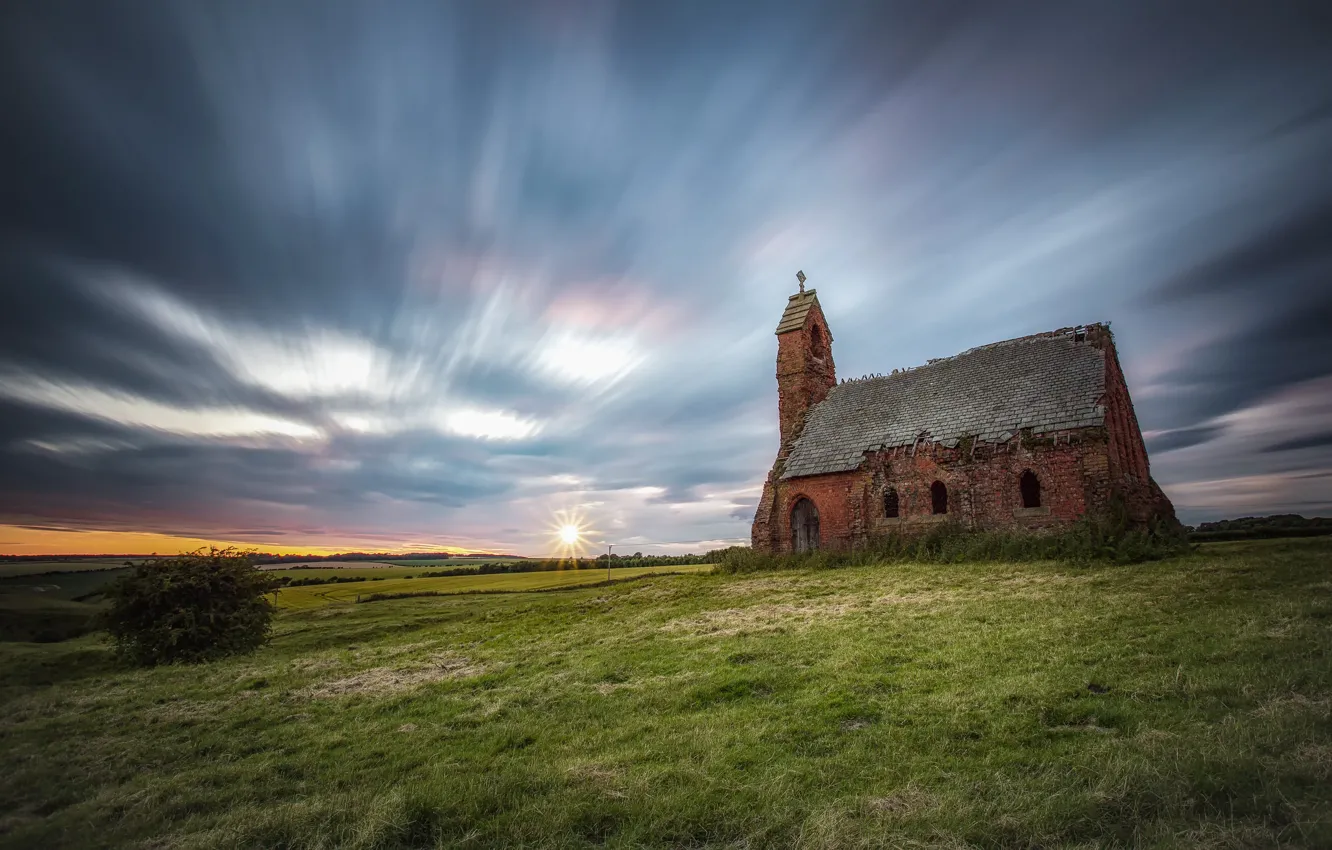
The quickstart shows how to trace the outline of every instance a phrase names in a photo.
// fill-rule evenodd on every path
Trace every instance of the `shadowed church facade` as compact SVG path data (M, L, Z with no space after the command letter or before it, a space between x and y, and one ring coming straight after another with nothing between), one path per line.
M751 531L755 550L778 552L850 548L892 531L917 531L943 521L976 530L1042 530L1064 526L1120 503L1132 525L1174 521L1173 506L1151 477L1145 446L1108 326L1101 324L1072 327L982 346L911 369L838 383L832 353L832 336L814 290L805 291L802 274L800 291L790 297L776 331L780 449L765 484Z

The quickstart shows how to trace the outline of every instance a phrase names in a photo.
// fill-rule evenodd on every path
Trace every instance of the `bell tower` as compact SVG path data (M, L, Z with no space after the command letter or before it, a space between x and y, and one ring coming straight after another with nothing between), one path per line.
M802 271L797 273L799 292L790 296L782 317L777 327L778 346L776 375L778 384L781 445L779 460L786 457L803 427L809 409L823 400L836 382L835 369L831 349L832 337L814 289L805 290L805 275Z

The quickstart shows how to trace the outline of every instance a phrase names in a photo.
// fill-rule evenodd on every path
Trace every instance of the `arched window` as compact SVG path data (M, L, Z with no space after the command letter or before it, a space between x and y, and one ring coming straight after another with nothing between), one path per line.
M815 356L821 356L823 347L823 335L821 329L818 324L812 324L810 330L810 343L812 351Z
M819 549L819 521L817 508L809 498L801 497L796 503L792 511L791 522L793 551L804 552Z
M1019 484L1023 508L1035 508L1041 506L1041 491L1039 479L1031 470L1026 470L1020 475Z
M894 487L889 487L885 490L884 497L884 516L888 518L896 518L900 516L900 506L898 493Z
M945 514L948 512L948 492L946 486L940 481L937 480L932 483L931 488L932 514Z

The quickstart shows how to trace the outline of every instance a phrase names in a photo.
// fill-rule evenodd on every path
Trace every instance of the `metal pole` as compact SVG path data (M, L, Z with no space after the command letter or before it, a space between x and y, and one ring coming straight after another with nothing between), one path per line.
M608 582L611 580L611 552L613 548L613 544L608 544L607 578Z

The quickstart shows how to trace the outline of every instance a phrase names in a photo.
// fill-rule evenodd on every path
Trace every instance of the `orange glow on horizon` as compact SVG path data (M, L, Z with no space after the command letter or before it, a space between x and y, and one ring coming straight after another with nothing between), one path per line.
M348 539L335 545L284 545L262 542L181 536L151 532L90 531L37 529L11 525L0 525L0 555L145 555L149 554L172 555L209 546L234 546L241 549L252 549L265 553L287 555L328 555L352 552L420 552L435 551L457 555L480 550L435 544L403 545L388 546L360 540Z

